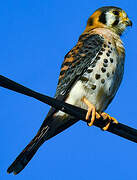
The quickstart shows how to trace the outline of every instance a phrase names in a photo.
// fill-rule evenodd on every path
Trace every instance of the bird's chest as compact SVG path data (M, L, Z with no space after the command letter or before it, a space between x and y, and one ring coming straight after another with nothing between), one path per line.
M103 47L94 61L83 75L81 78L81 81L83 85L86 96L96 107L97 110L101 111L105 109L107 109L106 108L111 100L114 96L115 95L120 84L122 79L124 68L124 60L119 56L115 48L110 44L108 44Z

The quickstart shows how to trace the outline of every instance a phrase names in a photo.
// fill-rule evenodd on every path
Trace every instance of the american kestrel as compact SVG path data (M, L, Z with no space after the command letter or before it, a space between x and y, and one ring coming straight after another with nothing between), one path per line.
M107 107L110 103L114 97L118 89L122 79L124 70L124 65L125 53L123 45L120 37L126 28L127 26L131 26L132 24L127 15L125 11L120 8L116 7L102 7L97 10L89 17L86 28L80 37L76 45L69 51L65 57L62 65L56 92L55 98L62 100L68 103L88 110L86 117L87 120L91 119L88 125L91 126L96 118L99 119L101 115L104 118L108 118L116 123L118 123L115 119L111 117L107 114L103 112ZM25 167L37 151L42 144L47 140L61 132L70 126L78 121L76 118L55 109L51 108L48 114L36 135L32 140L25 148L8 169L7 172L17 174ZM108 129L110 122L104 127L104 131ZM90 119L91 113L92 117Z

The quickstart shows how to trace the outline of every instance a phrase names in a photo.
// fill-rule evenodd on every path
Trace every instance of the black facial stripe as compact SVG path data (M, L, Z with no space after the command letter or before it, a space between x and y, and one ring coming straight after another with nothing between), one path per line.
M113 24L113 26L114 26L118 25L119 21L119 19L116 19Z
M106 12L102 12L102 13L99 17L99 22L104 23L102 24L106 24Z
M89 18L87 24L90 26L94 25L93 24L93 18Z

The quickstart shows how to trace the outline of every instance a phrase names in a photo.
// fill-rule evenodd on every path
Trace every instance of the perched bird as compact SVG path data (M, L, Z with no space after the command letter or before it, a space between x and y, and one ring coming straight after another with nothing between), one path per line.
M71 104L88 110L86 117L86 119L90 121L88 125L91 126L96 118L99 120L100 117L107 118L118 124L117 120L111 117L107 114L103 112L107 107L110 103L114 97L120 85L123 76L124 68L125 51L120 37L126 28L128 26L132 26L132 23L129 19L125 11L124 12L121 8L108 6L100 8L93 13L88 19L86 28L80 37L76 45L69 51L65 57L62 65L57 88L55 98L59 99ZM47 140L56 135L78 121L76 118L55 109L51 108L48 114L36 135L32 140L25 148L8 169L7 172L17 174L25 167L37 151L42 144ZM104 128L104 130L107 130L109 126L110 122ZM90 117L92 113L92 117Z

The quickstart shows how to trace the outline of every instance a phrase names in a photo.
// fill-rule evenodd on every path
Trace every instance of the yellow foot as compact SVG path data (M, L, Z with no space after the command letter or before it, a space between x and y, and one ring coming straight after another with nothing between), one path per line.
M86 98L87 97L83 97L82 101L88 106L88 111L86 115L86 120L88 121L90 118L91 116L91 119L89 123L88 122L88 126L92 126L95 120L95 119L99 119L101 116L97 113L94 105L89 102Z
M107 118L109 120L108 124L103 128L104 131L108 130L109 127L111 122L112 121L117 124L118 124L118 121L116 119L112 117L108 114L104 112L100 114L102 115L100 116L104 117L102 118L106 120Z

